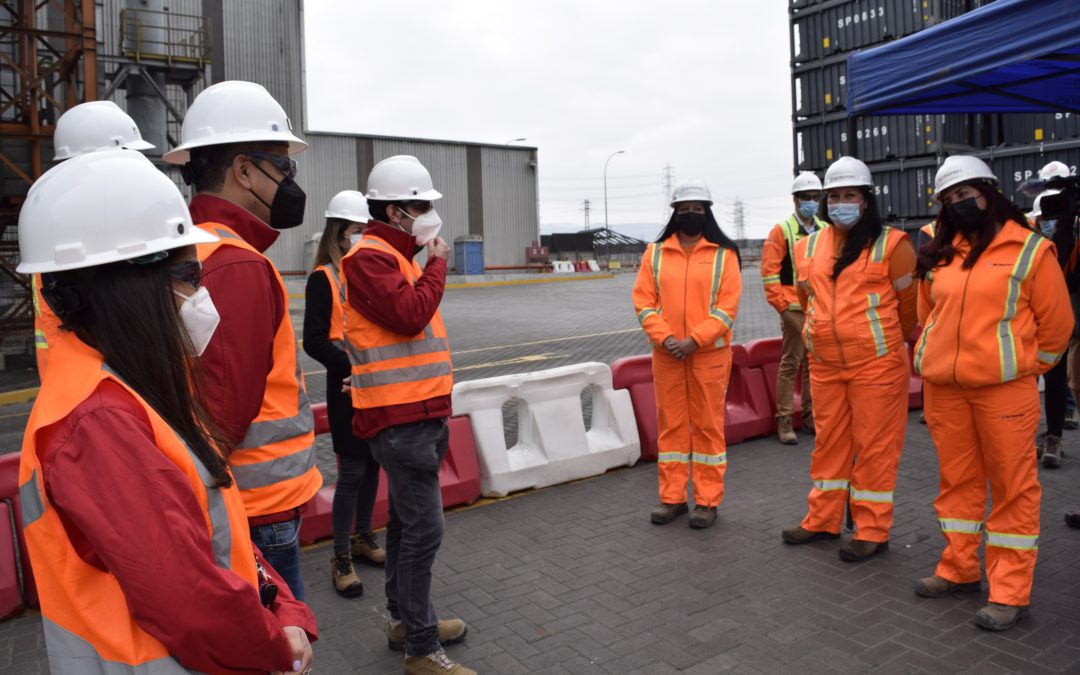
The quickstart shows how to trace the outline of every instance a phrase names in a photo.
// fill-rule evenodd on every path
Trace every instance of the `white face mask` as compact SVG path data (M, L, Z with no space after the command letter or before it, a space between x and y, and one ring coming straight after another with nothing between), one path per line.
M201 356L213 336L220 321L220 316L206 288L201 286L192 295L187 296L174 289L173 293L184 299L179 311L181 322L187 333L194 351L193 356Z
M362 233L355 233L350 235L348 239L349 243L349 249L353 248L361 241L362 237Z
M413 218L414 222L412 230L412 234L415 238L418 245L425 245L437 236L443 224L435 209L432 208L420 216L415 218L407 213L403 210L400 211L409 218Z

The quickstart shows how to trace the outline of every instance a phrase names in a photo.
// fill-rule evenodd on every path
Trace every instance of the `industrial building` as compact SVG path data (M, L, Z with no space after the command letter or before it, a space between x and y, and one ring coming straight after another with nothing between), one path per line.
M894 226L913 229L934 218L938 207L932 199L934 174L944 157L953 154L976 154L985 160L1002 182L1003 193L1023 208L1031 208L1031 199L1016 189L1050 160L1060 160L1075 170L1080 163L1080 118L1066 111L1043 113L946 114L850 116L848 109L848 59L854 51L868 49L908 36L991 4L990 0L789 0L793 142L793 170L822 173L838 157L851 155L867 163L873 173L881 215Z
M144 138L158 147L147 155L159 163L161 154L180 142L180 123L190 101L207 85L226 80L249 80L263 85L285 107L297 135L309 142L309 150L296 156L299 168L297 182L308 194L304 225L285 232L266 253L289 279L307 275L306 243L324 227L324 208L336 191L361 188L373 164L395 154L415 154L431 171L435 184L444 197L437 205L445 225L441 236L449 242L468 235L481 236L487 266L524 266L527 246L539 241L537 148L371 135L311 132L305 109L303 3L297 0L6 0L0 13L0 353L13 353L31 346L31 310L26 278L13 272L18 260L16 229L19 206L32 180L53 165L52 132L55 121L67 108L84 101L109 98L128 111L139 125ZM161 165L182 186L176 169Z

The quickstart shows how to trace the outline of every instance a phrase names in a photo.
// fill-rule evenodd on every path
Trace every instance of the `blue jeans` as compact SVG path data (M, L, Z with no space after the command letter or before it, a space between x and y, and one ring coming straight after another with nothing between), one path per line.
M442 540L444 526L439 478L439 468L448 448L449 430L446 418L389 427L370 440L372 455L386 472L389 494L389 520L386 531L385 591L389 613L393 619L403 621L406 627L406 651L411 656L425 656L439 649L438 622L430 597L433 563Z
M304 600L304 588L301 574L299 537L300 517L288 521L258 526L250 528L250 535L253 543L262 553L264 558L286 583L297 600Z

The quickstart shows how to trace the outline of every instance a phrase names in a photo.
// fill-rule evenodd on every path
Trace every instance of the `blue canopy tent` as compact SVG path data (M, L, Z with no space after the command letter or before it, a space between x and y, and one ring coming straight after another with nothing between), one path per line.
M1068 112L1080 113L1080 3L1076 0L1000 0L946 22L882 46L852 53L847 64L849 118L867 115L911 114Z

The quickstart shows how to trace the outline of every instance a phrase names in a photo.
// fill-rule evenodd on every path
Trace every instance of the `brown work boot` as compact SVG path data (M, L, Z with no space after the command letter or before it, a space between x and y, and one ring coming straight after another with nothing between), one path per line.
M376 566L385 566L385 551L381 549L377 541L376 535L371 531L363 533L355 534L350 537L350 551L352 558Z
M444 647L459 643L463 641L468 631L466 624L461 619L448 619L438 621L438 631L440 644ZM389 649L396 651L401 651L405 649L406 641L406 625L399 620L387 619L386 630Z
M363 586L353 567L352 561L348 553L332 556L331 563L332 580L337 593L343 597L350 598L361 596L363 592Z
M935 575L918 579L915 584L915 593L921 597L930 598L939 598L962 592L977 592L981 590L981 582L956 583Z
M689 527L696 529L702 529L707 528L714 524L717 518L717 507L709 507L696 505L693 512L689 518Z
M406 656L404 670L405 675L477 675L476 671L467 668L449 658L441 648L434 652L425 656Z
M1024 606L1010 606L992 602L977 612L974 619L977 626L984 629L994 631L1005 631L1015 626L1019 620L1028 615L1028 608Z
M777 416L777 436L780 443L786 445L794 445L799 442L793 428L792 421L790 416Z
M888 550L889 546L888 542L875 542L853 539L839 549L839 556L841 560L848 562L862 562Z
M1040 453L1042 465L1047 468L1060 468L1064 453L1060 436L1052 435L1048 433L1043 436L1042 452Z
M785 543L795 545L807 544L819 540L827 540L839 538L839 533L821 532L815 532L807 530L800 526L782 531L782 538Z
M672 504L662 503L651 511L650 519L653 524L663 525L669 523L677 517L688 512L688 505L684 502L677 504Z
M814 422L813 413L803 411L803 425L802 427L803 431L812 435L816 434L816 428Z

